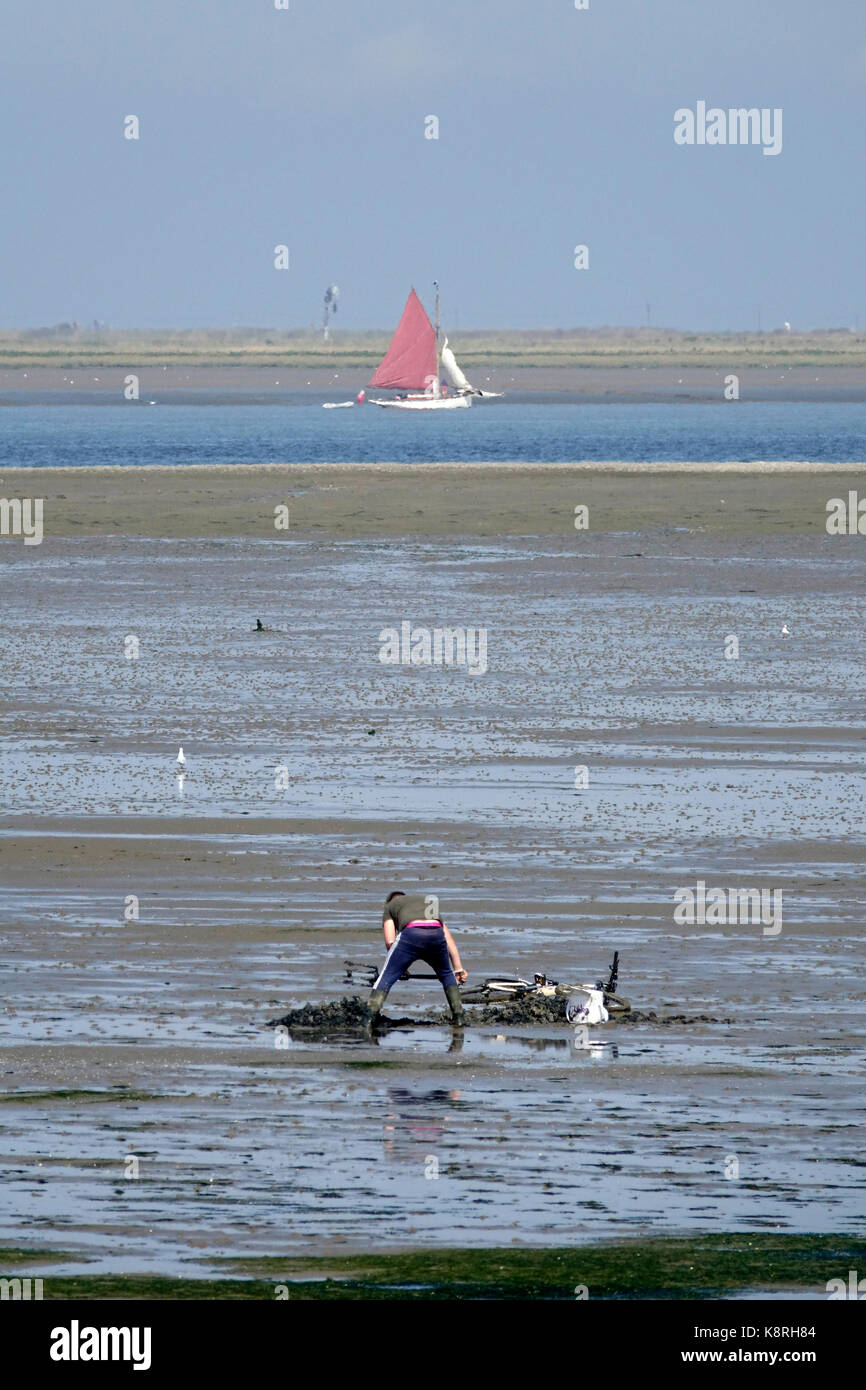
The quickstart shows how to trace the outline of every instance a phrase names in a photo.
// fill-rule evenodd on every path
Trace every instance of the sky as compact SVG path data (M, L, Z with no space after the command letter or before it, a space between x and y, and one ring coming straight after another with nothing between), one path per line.
M432 281L440 281L445 328L572 328L646 324L707 331L866 325L866 115L866 9L856 0L592 0L585 11L566 0L293 0L287 11L263 0L0 0L0 182L0 328L100 320L114 328L301 327L321 320L323 293L332 281L341 289L336 329L383 329L395 325L411 284L432 309ZM782 150L770 157L758 145L677 145L674 112L706 106L782 109ZM289 269L274 267L277 245L289 247ZM123 136L129 115L139 118L139 140ZM588 268L574 268L577 245L588 247ZM439 139L424 138L430 115L439 119Z

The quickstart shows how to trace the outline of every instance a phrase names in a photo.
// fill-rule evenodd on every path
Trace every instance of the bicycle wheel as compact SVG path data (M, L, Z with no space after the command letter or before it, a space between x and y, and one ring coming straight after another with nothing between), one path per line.
M488 1002L490 997L486 992L483 987L476 987L469 990L461 990L460 997L463 1003L484 1003Z
M512 999L523 998L526 994L534 992L534 987L527 981L517 978L501 978L486 980L480 985L467 990L461 990L461 997L464 1002L472 1003L485 1002L507 1002Z

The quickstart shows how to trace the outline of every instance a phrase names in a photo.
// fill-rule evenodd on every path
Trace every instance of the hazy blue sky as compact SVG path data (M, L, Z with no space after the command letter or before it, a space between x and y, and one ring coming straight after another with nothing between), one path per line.
M256 0L0 0L0 116L3 130L0 325L21 326L98 318L115 326L302 325L320 317L324 288L336 280L342 293L337 328L388 327L395 322L411 282L429 305L431 280L439 278L448 328L642 324L649 299L654 324L715 329L755 327L760 303L764 327L866 324L866 9L861 0L593 0L585 13L560 0L291 0L288 13ZM679 147L673 141L674 111L703 100L711 106L783 108L783 150L770 158L758 147ZM123 119L132 113L141 119L141 140L124 140ZM590 246L590 270L572 268L576 243ZM291 269L273 269L273 247L290 246ZM424 139L424 117L439 116L440 140Z

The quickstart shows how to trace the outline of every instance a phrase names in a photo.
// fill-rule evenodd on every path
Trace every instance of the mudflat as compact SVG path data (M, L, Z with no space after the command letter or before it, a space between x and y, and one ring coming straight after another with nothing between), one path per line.
M149 538L244 537L281 542L294 538L495 537L531 535L571 535L576 546L592 534L673 529L721 536L807 534L826 536L827 500L864 488L866 466L837 468L808 463L656 464L644 467L612 461L608 463L516 464L348 464L285 465L0 469L0 491L5 497L43 497L45 537L123 536ZM587 530L575 532L575 507L588 507ZM277 527L276 508L289 508ZM843 548L848 539L833 538Z
M3 948L0 1139L9 1198L0 1230L10 1270L49 1254L56 1279L127 1278L154 1297L178 1293L159 1279L246 1271L264 1281L296 1256L327 1258L343 1278L359 1271L336 1256L442 1251L443 1279L494 1277L473 1252L529 1247L540 1270L546 1252L639 1242L594 1275L604 1289L640 1288L647 1241L742 1232L765 1240L726 1288L800 1282L767 1242L858 1230L862 1216L863 798L863 538L826 533L826 500L862 486L862 472L799 465L636 470L613 465L2 471L0 495L45 497L44 543L2 539L0 913ZM266 1026L293 1007L363 993L344 981L343 958L381 961L380 903L391 886L436 891L474 982L493 971L592 981L620 949L622 993L659 1020L596 1028L584 1043L561 1023L402 1027L382 1035L291 1036ZM486 630L486 669L382 661L382 631L404 623ZM699 884L779 893L777 920L677 921L676 894ZM437 985L400 983L387 1010L421 1021L440 1003ZM821 1298L835 1269L824 1245L801 1294ZM289 505L289 530L274 529L274 507ZM845 1278L852 1241L834 1246ZM577 505L588 505L588 529L574 530Z
M528 365L519 350L509 359L461 359L481 388L506 393L508 401L576 403L722 402L729 373L737 374L743 400L798 402L862 402L866 397L866 348L831 359L805 353L806 362L782 349L755 352L744 345L719 346L709 357L688 351L627 356L620 362L609 362L605 353L590 355L571 365L555 354ZM379 358L374 354L347 354L320 366L318 358L303 366L290 365L276 357L270 365L258 365L244 358L230 364L177 361L171 353L143 353L131 346L128 355L95 356L85 360L57 353L10 365L0 342L0 407L18 404L124 404L129 373L136 375L143 400L155 396L160 404L307 404L353 396L368 382Z

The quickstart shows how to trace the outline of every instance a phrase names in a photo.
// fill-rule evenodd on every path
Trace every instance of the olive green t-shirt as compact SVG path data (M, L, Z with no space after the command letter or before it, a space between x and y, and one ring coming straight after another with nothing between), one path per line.
M383 909L383 923L388 918L393 919L398 934L412 921L441 920L438 896L434 894L410 893L393 899L390 903L386 903Z

